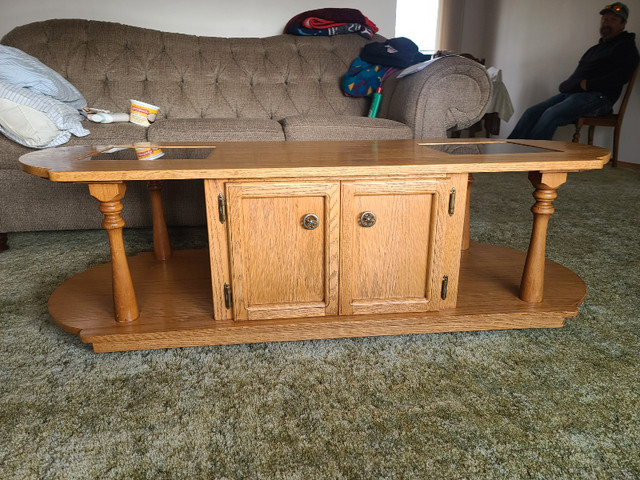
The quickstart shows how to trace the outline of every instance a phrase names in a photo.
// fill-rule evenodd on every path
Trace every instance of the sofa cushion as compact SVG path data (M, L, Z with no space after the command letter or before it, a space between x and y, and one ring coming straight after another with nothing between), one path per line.
M412 130L406 125L399 122L381 118L372 118L356 116L343 116L333 115L311 116L300 115L285 118L281 122L283 127L286 140L300 141L315 140L380 140L409 139L413 138Z
M91 134L81 139L72 138L68 145L91 144L125 145L135 142L142 142L147 141L147 128L130 122L108 123L110 124L96 123L91 123Z
M197 119L170 119L157 121L148 128L148 140L154 142L191 142L242 141L280 141L285 140L281 125L277 121L262 119L232 118L201 118Z

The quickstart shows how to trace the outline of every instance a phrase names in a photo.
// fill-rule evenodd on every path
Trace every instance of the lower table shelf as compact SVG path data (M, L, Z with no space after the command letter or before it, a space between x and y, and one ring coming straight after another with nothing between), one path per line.
M213 320L208 250L175 251L169 261L157 261L151 252L131 257L129 261L141 316L134 322L121 324L114 321L110 263L95 267L70 278L56 289L49 300L49 310L56 323L64 330L78 335L83 342L92 343L95 352L104 352L179 347L389 335L488 330L562 327L566 318L576 316L586 294L586 285L574 272L550 260L546 259L544 299L541 303L528 303L517 298L526 253L509 248L472 242L469 249L463 252L457 308L430 313L340 316L238 322Z

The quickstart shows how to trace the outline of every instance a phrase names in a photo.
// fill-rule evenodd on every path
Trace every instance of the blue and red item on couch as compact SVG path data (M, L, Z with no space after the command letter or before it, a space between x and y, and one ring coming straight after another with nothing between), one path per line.
M358 56L352 63L348 71L344 76L342 80L342 88L345 95L356 97L372 97L377 89L381 86L384 79L389 75L398 69L377 64L373 64L366 62Z
M381 42L374 42L366 44L362 49L359 56L364 60L373 64L379 64L385 66L400 68L405 68L412 65L431 59L431 55L426 55L421 53L417 45L411 40L405 37L397 37Z

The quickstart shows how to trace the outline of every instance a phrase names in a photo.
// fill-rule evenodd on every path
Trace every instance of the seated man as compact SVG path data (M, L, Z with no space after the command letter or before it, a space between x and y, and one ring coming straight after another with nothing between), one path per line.
M640 59L635 42L635 34L624 31L630 10L625 4L618 2L606 6L601 11L600 42L585 52L573 74L559 86L560 93L527 109L508 138L551 140L558 126L575 123L580 116L596 116L610 113L622 90L623 85L629 81Z

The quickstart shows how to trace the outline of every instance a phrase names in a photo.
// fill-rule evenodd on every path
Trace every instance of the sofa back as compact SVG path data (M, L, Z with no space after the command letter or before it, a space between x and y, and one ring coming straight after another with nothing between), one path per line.
M108 22L74 19L53 19L17 27L4 36L1 43L18 48L35 57L67 78L85 97L89 106L128 113L130 98L160 106L160 115L169 118L259 118L278 120L291 115L317 114L364 115L370 101L345 96L339 86L342 77L368 40L356 34L338 35L329 37L284 35L262 38L217 38L165 32ZM372 41L381 41L383 37L377 37Z

